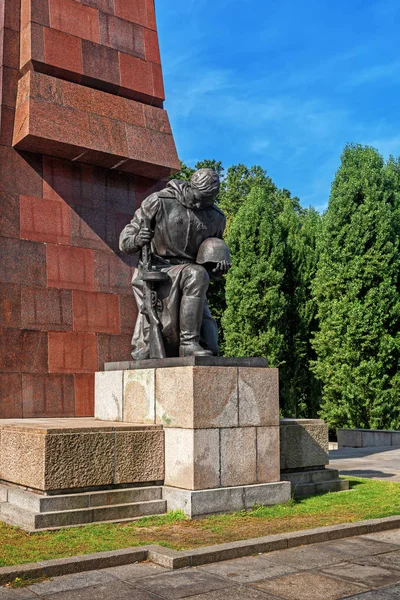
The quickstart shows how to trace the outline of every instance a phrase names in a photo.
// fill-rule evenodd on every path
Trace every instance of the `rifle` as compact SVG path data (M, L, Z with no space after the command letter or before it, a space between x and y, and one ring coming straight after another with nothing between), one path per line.
M153 268L152 263L151 244L145 244L142 248L142 256L143 272L142 276L143 284L143 304L141 312L146 318L150 327L149 343L150 359L161 359L166 358L166 354L161 331L162 329L158 314L159 301L157 292L155 288L156 284L165 281L169 279L167 273L161 272ZM151 224L149 219L143 219L141 223L142 227L150 228Z

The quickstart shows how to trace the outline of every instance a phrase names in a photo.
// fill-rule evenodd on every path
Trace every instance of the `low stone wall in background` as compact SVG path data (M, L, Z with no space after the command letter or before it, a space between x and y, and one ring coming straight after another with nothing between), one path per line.
M339 448L352 447L356 448L373 447L383 447L400 446L400 431L382 430L347 429L339 429L337 435Z

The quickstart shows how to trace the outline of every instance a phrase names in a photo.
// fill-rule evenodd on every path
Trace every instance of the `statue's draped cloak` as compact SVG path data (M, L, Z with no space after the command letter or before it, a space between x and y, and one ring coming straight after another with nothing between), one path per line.
M136 212L130 224L125 227L120 236L120 249L128 254L137 252L141 249L136 244L136 237L140 230L143 219L150 220L154 235L152 242L153 264L157 269L168 273L169 280L157 287L158 296L162 304L162 310L159 315L168 355L175 355L179 344L179 311L181 295L181 279L186 265L195 263L199 247L205 239L212 237L222 238L225 227L225 217L221 210L213 204L203 209L192 208L193 201L188 183L175 180L168 183L167 188L148 197ZM140 263L133 276L132 285L139 312L132 342L135 351L146 350L149 340L149 328L147 320L140 312L143 304L143 283L141 278L142 266ZM206 301L201 336L201 342L206 348L208 339L216 338L216 335L210 336L210 328L216 332L216 325ZM214 353L218 349L209 347Z

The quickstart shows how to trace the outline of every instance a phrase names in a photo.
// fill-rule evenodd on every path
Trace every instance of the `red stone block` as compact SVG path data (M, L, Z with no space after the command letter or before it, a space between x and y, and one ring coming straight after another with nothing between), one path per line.
M65 246L58 246L47 244L47 271L48 275L47 279L48 287L62 288L67 289L94 290L94 254L93 250L80 248L76 248Z
M21 341L20 370L23 373L46 373L48 370L48 345L47 332L25 330L21 330Z
M1 116L0 139L0 144L7 146L12 146L15 117L15 111L13 108L6 106L1 106Z
M20 78L20 74L17 69L13 69L9 67L0 67L0 80L2 92L1 103L14 109L15 107L17 97L18 81Z
M119 241L120 235L125 226L130 222L133 216L133 213L126 214L120 213L107 213L107 241L111 249L115 252L119 252Z
M17 373L10 374L0 374L0 419L18 418L22 418L22 375Z
M21 285L13 284L2 283L0 287L0 327L20 327L21 323Z
M58 200L65 200L69 205L88 206L92 206L92 168L87 165L82 165L45 156L43 159L43 197Z
M78 0L81 4L92 7L92 8L96 8L101 11L106 12L113 14L114 12L114 0Z
M154 0L146 0L147 14L147 26L151 29L157 30L156 19L156 14L155 9Z
M75 332L67 333L59 333L49 332L49 371L56 373L85 373L96 372L97 368L97 346L96 335L92 333L79 333Z
M91 42L83 40L82 45L83 69L83 83L90 84L97 81L96 87L100 87L109 92L117 92L120 84L118 52L111 48Z
M172 135L172 132L167 112L165 110L152 106L148 105L144 105L144 109L145 119L146 128L155 130L163 133L167 133Z
M94 374L79 374L74 376L75 386L75 417L94 417L94 411L95 379Z
M99 20L99 14L96 9L80 4L74 0L49 0L50 14L50 26L54 28L87 40L100 43Z
M136 206L135 192L136 180L135 176L115 170L108 170L97 168L93 170L93 196L95 205L98 210L107 211L109 214L114 211L120 211L131 215L135 212Z
M153 81L152 64L146 61L124 53L120 53L121 92L134 98L136 94L141 94L150 99L153 97Z
M43 180L40 165L42 157L25 153L18 153L13 149L0 146L0 179L1 193L9 193L15 196L22 195L34 195L38 197L42 196L43 186ZM15 176L18 172L18 177Z
M73 291L73 309L74 331L84 331L96 333L111 333L116 334L120 333L119 308L119 296L114 294L92 293L88 292Z
M40 376L23 374L22 379L23 413L23 418L36 418L45 417L50 418L75 417L74 403L74 375L68 375L49 374Z
M145 29L144 32L145 54L146 60L159 64L161 63L160 53L157 32L150 29Z
M48 0L21 0L21 31L32 21L39 24L46 26L50 26L49 17L49 11Z
M128 294L131 290L131 282L133 271L133 266L135 262L135 258L125 256L122 258L114 254L97 251L95 251L95 284L96 290L107 293Z
M102 250L109 251L106 240L106 213L91 208L81 207L75 207L71 212L71 245L82 247Z
M60 106L46 102L30 102L30 135L38 138L57 142L63 144L86 148L89 142L88 135L89 128L88 113Z
M136 196L138 207L143 200L153 193L162 190L167 185L167 181L156 181L143 177L137 176L135 177L136 189Z
M163 80L162 70L160 65L152 63L153 83L154 97L161 102L165 100L165 96Z
M7 66L14 69L19 69L19 36L18 32L10 29L5 29L1 30L2 54L2 59L1 63L3 66Z
M89 114L89 124L90 146L98 151L102 153L110 154L117 157L127 157L128 153L128 146L126 136L125 124L119 121L93 114Z
M104 364L110 362L114 362L131 360L131 354L132 350L131 341L132 335L119 335L119 336L103 334L98 334L98 370L104 370Z
M23 239L69 245L70 241L70 208L68 204L63 201L44 199L26 196L20 196L20 222L21 238Z
M82 62L82 57L81 40L77 37L68 34L54 29L44 28L44 50L45 62L49 65L74 73L78 75L77 80L80 80L83 71Z
M30 331L12 328L2 328L0 331L0 372L11 372L18 373L22 372L29 373L43 373L47 372L47 334L39 331Z
M138 313L138 309L136 303L134 299L133 293L127 295L120 295L120 319L121 333L133 335L133 333Z
M21 292L21 322L23 328L48 331L72 331L72 292L68 290L47 289L22 286Z
M135 124L144 127L144 121L143 104L121 97L84 86L62 81L62 93L64 106L93 113L101 116L108 117L112 116L114 120Z
M145 59L144 35L144 31L143 27L109 14L100 13L100 36L101 44L108 46L121 52L134 55Z
M0 236L7 237L15 237L19 238L20 234L19 229L19 198L8 193L2 190L1 183L0 184Z
M44 244L28 241L24 241L13 238L0 238L0 282L4 283L29 284L40 287L45 287L46 283L46 249Z
M144 26L148 26L146 0L114 0L115 14L123 19L137 23Z
M4 27L11 29L15 31L19 31L20 13L20 4L18 0L3 0L0 4L1 12L5 11L4 12Z
M36 65L40 68L43 68L44 58L44 26L32 22L22 30L20 38L20 67L23 72L32 69L32 65Z

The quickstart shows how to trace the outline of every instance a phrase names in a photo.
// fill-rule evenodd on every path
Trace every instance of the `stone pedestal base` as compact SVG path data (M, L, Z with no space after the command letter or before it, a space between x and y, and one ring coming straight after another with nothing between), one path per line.
M182 510L187 516L191 518L214 514L247 510L257 505L269 506L289 502L291 495L291 486L289 482L278 482L274 483L202 490L189 490L164 486L163 497L166 501L168 510Z
M65 493L119 486L163 482L164 478L164 434L161 426L110 422L106 423L95 419L30 419L0 420L0 480L42 493Z
M258 504L274 504L288 501L290 497L290 483L280 483L279 424L279 391L278 370L268 368L266 359L244 358L189 357L145 362L139 364L114 364L115 370L96 374L96 391L95 414L100 419L114 419L146 424L162 424L165 437L165 497L169 510L180 508L190 517L246 509Z

